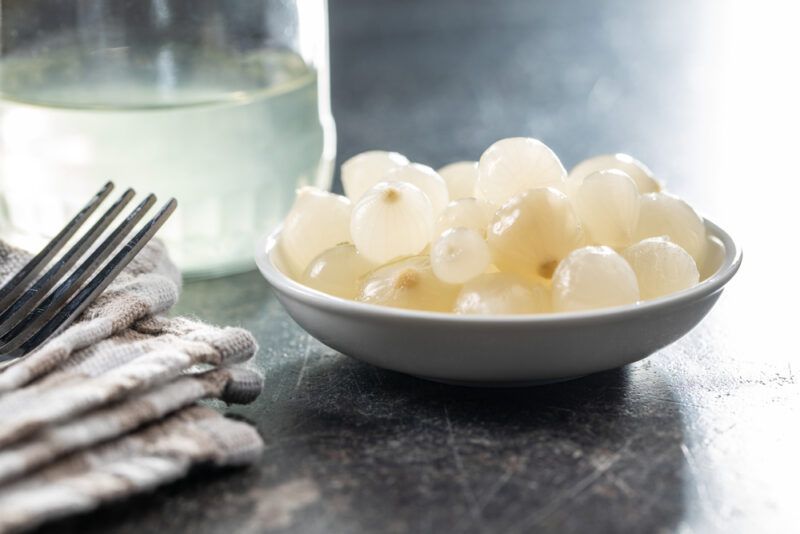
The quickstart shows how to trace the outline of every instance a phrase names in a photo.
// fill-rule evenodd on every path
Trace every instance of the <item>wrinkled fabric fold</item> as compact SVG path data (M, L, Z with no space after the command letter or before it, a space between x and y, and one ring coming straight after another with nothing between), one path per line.
M184 476L195 465L244 465L258 460L264 442L248 424L227 419L217 411L195 404L202 399L217 399L230 403L251 403L262 391L263 377L250 363L258 348L254 337L244 329L209 325L195 320L163 315L178 301L181 277L159 241L149 243L126 269L73 325L21 360L0 368L0 533L23 531L52 519L92 509L104 503L142 492ZM0 242L0 281L10 278L24 263L29 255Z

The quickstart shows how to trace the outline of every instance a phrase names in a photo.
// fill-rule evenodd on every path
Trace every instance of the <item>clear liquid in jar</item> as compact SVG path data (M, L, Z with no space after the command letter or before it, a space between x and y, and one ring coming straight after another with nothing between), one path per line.
M159 234L183 272L193 277L241 271L252 266L253 245L257 237L278 224L291 205L296 187L309 184L325 188L330 186L333 151L333 124L326 106L319 108L317 73L295 53L281 49L263 49L243 54L203 48L168 46L137 53L126 47L90 52L68 44L37 55L12 54L0 61L0 228L3 238L34 249L55 233L106 180L113 180L119 188L133 187L140 193L155 192L161 200L177 197L180 207Z

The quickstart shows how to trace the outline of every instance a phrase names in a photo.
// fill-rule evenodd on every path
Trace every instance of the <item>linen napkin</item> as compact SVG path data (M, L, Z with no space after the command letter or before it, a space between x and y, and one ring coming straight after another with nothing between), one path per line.
M159 241L149 243L99 298L71 326L31 354L0 369L0 533L24 531L51 519L90 510L106 502L136 494L182 477L195 465L227 466L251 464L259 458L264 444L257 432L247 424L225 418L219 412L195 403L202 399L214 398L233 403L249 403L261 393L264 378L248 364L258 347L251 333L239 328L211 326L195 320L162 315L177 301L181 277ZM29 255L0 241L0 284L7 279L29 259Z

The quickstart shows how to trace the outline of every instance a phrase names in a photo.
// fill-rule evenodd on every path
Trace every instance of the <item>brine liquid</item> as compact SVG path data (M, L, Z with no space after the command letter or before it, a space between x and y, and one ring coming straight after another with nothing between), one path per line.
M155 192L162 201L175 196L180 207L159 234L184 272L194 276L237 271L251 266L255 238L277 225L291 204L296 186L308 184L330 186L332 157L332 122L326 108L320 115L316 72L294 53L272 49L237 55L190 48L163 48L144 57L132 56L130 50L107 49L99 56L67 48L34 57L12 56L0 61L0 194L3 238L34 248L59 230L105 181L113 179L119 192L133 186L140 194Z

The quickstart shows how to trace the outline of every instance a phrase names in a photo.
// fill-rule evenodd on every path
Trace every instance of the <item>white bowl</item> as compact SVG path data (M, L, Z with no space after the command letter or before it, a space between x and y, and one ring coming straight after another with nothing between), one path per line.
M705 220L708 234L718 239L716 247L711 247L707 271L715 271L695 287L659 299L631 305L589 311L532 315L473 316L399 309L357 302L328 295L300 284L285 274L285 262L276 244L280 228L257 244L256 263L290 316L306 331L329 347L376 366L433 380L467 385L500 386L526 385L565 380L622 366L644 358L682 337L698 324L719 298L723 288L741 266L742 254L730 236L714 223Z

